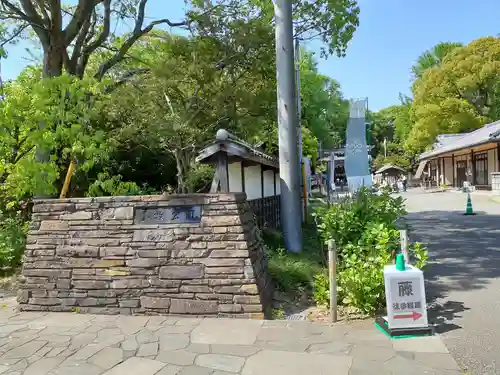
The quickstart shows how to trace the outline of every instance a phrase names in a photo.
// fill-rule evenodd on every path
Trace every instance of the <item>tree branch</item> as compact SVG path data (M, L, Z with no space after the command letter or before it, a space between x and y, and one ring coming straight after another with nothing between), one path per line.
M127 82L129 82L131 78L132 78L139 75L149 73L149 69L134 69L125 73L116 80L113 84L109 86L105 89L105 93L110 93Z
M48 1L49 5L50 17L51 17L50 22L50 28L55 32L60 33L62 28L62 23L61 4L61 0L50 0Z
M0 43L0 47L2 47L9 43L17 37L29 26L28 24L24 24L24 25L19 26L19 28L13 32L10 36L2 41L2 43Z
M111 16L111 0L104 0L104 12L103 29L101 33L97 39L93 42L84 48L83 53L85 54L89 54L93 52L106 41L109 36L110 32Z
M44 0L35 0L37 4L41 14L42 20L43 18L44 23L48 24L50 21L48 14L46 11L46 5Z
M31 0L20 0L20 3L23 9L24 13L20 12L25 15L25 19L31 26L39 38L43 46L48 46L49 42L48 24L44 22L41 16L37 12ZM6 0L1 1L6 2Z
M63 31L65 45L69 46L70 44L78 34L84 23L95 8L99 4L105 0L78 0L78 4L72 18L66 27Z
M77 72L78 68L77 68L79 56L81 55L81 51L86 40L88 35L91 24L92 13L90 13L87 19L84 21L73 46L72 54L69 62L70 66L70 73L78 75Z
M115 55L101 65L95 76L98 80L102 80L105 74L114 66L121 61L135 42L144 35L148 33L157 25L162 24L166 24L172 27L186 26L189 22L186 20L179 22L171 22L170 20L166 19L157 20L152 22L144 28L142 28L144 23L145 11L147 0L140 0L137 9L137 14L134 28L132 33L124 42L115 54Z
M1 0L1 5L5 8L9 9L12 13L16 14L19 18L24 20L26 21L30 21L30 17L26 14L19 8L17 7L9 1L7 0Z

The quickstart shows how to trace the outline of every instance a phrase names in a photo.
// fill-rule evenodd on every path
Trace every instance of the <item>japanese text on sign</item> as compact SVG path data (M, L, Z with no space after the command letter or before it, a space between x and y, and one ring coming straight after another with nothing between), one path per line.
M384 278L386 293L387 319L388 325L391 329L400 328L424 327L428 325L426 309L425 288L422 271L414 267L408 266L404 273L396 269L394 265L389 265L384 267Z
M398 287L399 297L412 296L413 294L413 290L412 283L409 281L401 281L403 282L398 282Z
M135 224L162 224L185 223L198 223L201 219L201 205L195 206L180 206L160 208L137 208L135 214Z
M415 302L403 302L399 303L397 302L393 303L393 309L396 310L421 309L422 305L421 306L421 301L417 301Z

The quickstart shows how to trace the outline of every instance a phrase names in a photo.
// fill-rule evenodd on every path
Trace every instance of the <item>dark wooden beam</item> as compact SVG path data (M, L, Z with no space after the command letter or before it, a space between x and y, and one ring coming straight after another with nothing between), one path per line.
M443 176L443 183L445 183L446 179L446 173L445 164L445 160L444 158L440 159L442 160L443 174L442 172Z
M471 181L472 185L475 185L476 179L475 167L474 152L472 148L471 150L471 160L472 166L471 164L472 179Z
M455 158L453 153L452 155L452 177L453 175L452 180L453 178L452 182L452 186L455 187Z
M497 166L496 170L497 172L500 171L500 143L497 143L497 148L496 146L497 154Z
M221 193L229 193L229 179L228 162L228 158L226 152L220 152L217 157L216 172L217 176L219 180L219 187Z
M242 192L246 192L245 187L245 169L246 163L243 159L241 162L241 176Z

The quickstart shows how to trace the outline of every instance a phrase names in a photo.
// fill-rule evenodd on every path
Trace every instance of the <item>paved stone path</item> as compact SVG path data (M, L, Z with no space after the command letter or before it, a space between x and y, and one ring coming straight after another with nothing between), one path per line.
M457 375L462 373L438 336L418 339L390 340L379 332L367 321L351 325L339 323L333 326L307 322L183 318L159 316L150 317L89 315L65 313L16 313L14 298L4 298L0 310L0 374L5 375L240 375L301 375L305 374L324 375L367 375L403 374Z
M473 208L478 214L474 216L464 216L467 196L461 193L423 193L417 189L402 194L407 200L410 223L413 227L412 240L419 240L428 245L431 262L425 273L427 284L427 293L433 303L430 308L429 318L438 324L444 342L460 366L471 375L486 375L500 374L500 204L492 202L491 198L480 193L471 194Z

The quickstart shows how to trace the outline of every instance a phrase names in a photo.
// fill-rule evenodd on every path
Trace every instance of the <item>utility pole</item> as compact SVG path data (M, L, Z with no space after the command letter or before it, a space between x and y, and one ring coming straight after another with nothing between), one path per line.
M301 103L301 89L300 85L301 83L300 60L300 45L299 40L297 37L295 40L295 49L296 71L296 78L295 85L296 83L297 103L297 133L298 141L299 161L300 165L302 162L303 153L302 142L302 136Z
M280 177L281 190L280 199L282 228L283 230L286 250L290 252L300 252L302 248L302 235L300 197L299 152L297 138L297 108L295 80L292 5L291 0L275 0L276 38L277 93L278 121L279 149Z
M305 178L302 173L305 173L303 162L302 134L301 107L301 98L300 75L300 43L298 38L295 38L295 82L296 88L297 110L297 140L298 144L299 166L298 164L299 170L301 192L300 196L301 198L300 202L302 215L302 222L307 222L306 217L306 203L305 188L304 184Z

